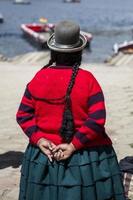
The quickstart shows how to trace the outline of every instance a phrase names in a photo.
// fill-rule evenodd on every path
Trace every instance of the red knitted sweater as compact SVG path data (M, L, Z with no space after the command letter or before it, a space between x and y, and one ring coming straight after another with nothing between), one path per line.
M54 143L57 144L64 143L60 135L59 130L61 126L64 107L64 104L50 104L43 100L43 98L56 98L64 96L72 73L72 69L67 67L62 68L57 66L40 70L35 76L28 84L27 86L16 116L17 117L17 121L23 130L25 134L29 137L30 142L35 145L40 138L45 138L50 140ZM103 93L99 84L93 75L89 72L83 69L79 69L71 95L72 103L72 109L76 130L72 142L77 149L86 148L91 146L104 145L111 145L112 141L111 140L106 133L104 127L106 115Z

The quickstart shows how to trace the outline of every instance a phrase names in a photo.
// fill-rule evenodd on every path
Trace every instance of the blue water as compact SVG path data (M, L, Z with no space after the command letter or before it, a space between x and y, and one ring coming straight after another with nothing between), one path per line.
M31 5L19 5L13 4L13 0L0 0L0 13L2 13L4 17L5 22L2 24L0 24L0 54L4 54L5 56L12 57L12 56L38 50L29 43L23 36L20 26L23 23L27 23L38 22L40 17L46 17L50 23L55 23L59 21L64 19L68 19L73 20L79 23L82 30L88 31L93 34L93 40L91 46L91 52L85 51L83 57L85 61L97 62L101 62L105 60L108 56L112 54L112 47L115 42L122 42L125 40L131 40L133 36L132 32L133 28L133 1L131 0L81 0L81 3L65 3L61 0L31 0Z

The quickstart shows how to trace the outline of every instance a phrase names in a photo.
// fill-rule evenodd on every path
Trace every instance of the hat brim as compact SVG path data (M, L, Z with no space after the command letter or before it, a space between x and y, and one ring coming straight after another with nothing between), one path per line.
M79 44L77 46L73 45L65 45L57 44L55 41L55 34L53 33L49 39L48 38L47 44L50 49L55 51L62 52L69 52L67 53L72 52L74 52L79 51L85 48L87 41L86 37L84 37L86 36L80 33L79 42Z

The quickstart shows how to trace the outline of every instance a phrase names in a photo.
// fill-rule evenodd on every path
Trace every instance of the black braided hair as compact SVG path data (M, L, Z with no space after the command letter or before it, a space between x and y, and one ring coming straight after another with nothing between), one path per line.
M50 66L51 66L55 61L57 66L58 64L63 65L67 65L72 66L72 73L69 84L68 85L66 93L63 97L52 99L43 98L43 100L50 104L64 104L64 111L63 115L62 124L60 130L60 134L64 141L65 142L70 143L72 139L75 132L74 119L73 120L72 107L71 96L70 96L75 82L76 76L77 76L79 67L81 63L82 57L82 51L71 53L63 53L59 52L51 51L51 59L50 59L48 64L43 67L42 69L44 69Z
M79 63L75 63L75 64L72 69L73 69L73 71L70 82L69 83L66 94L65 103L64 111L63 116L62 125L60 129L60 133L65 142L70 143L72 139L75 132L74 119L73 120L72 108L71 99L70 95L75 82L76 75L77 75L80 64Z

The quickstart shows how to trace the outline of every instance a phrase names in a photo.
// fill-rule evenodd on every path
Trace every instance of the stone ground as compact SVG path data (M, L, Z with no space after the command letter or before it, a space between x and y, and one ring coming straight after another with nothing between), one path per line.
M35 73L39 69L44 65L37 64L22 64L16 63L0 62L0 118L0 185L0 200L18 200L19 184L21 163L24 151L28 143L27 137L24 135L18 126L15 119L15 115L22 95L24 91L25 86ZM133 68L126 66L113 67L102 64L84 64L84 68L85 68L93 73L100 83L103 89L105 96L107 112L107 117L106 128L108 133L111 138L119 160L126 156L133 155L133 88Z

